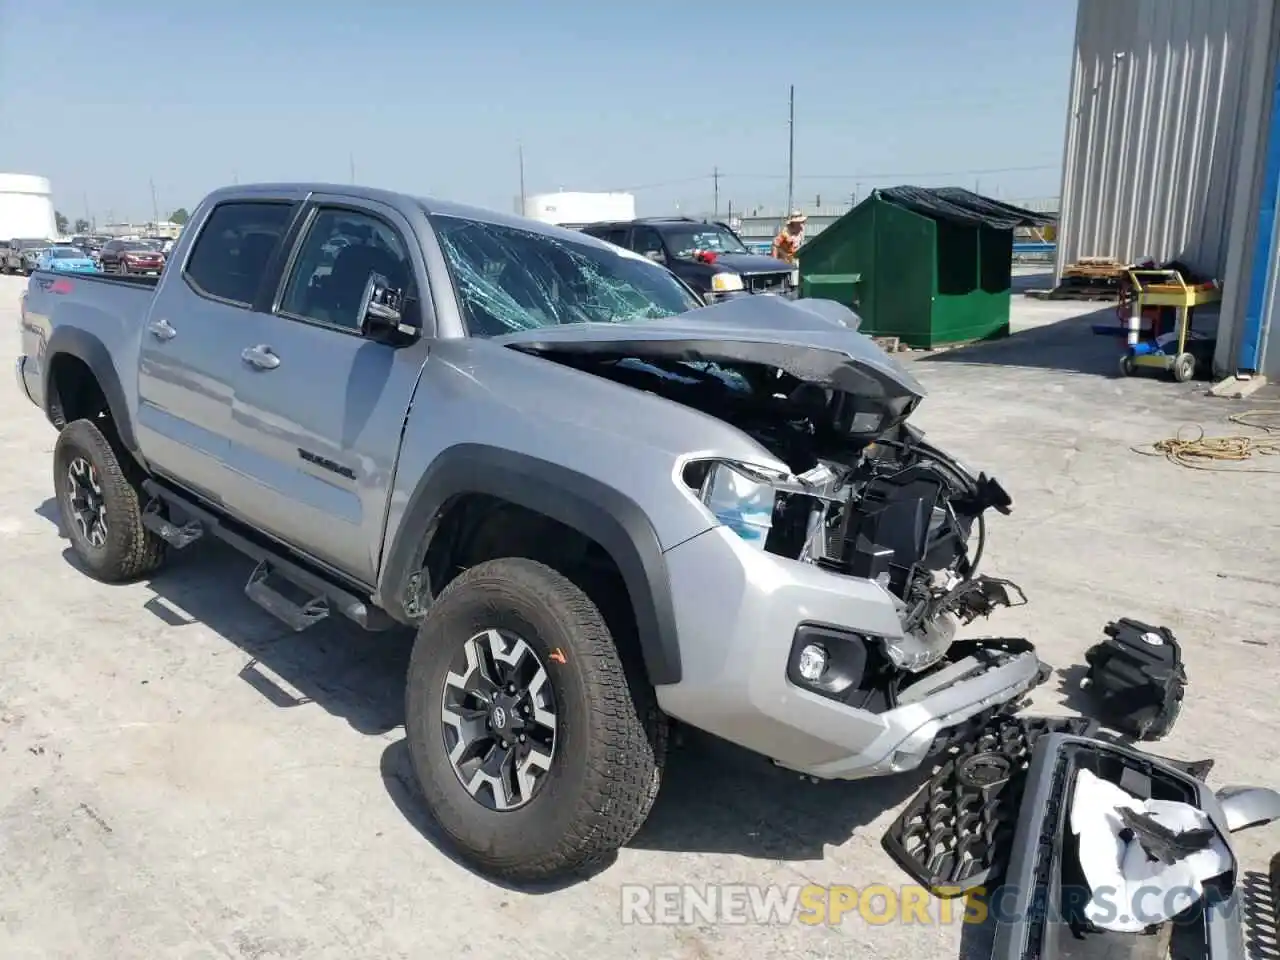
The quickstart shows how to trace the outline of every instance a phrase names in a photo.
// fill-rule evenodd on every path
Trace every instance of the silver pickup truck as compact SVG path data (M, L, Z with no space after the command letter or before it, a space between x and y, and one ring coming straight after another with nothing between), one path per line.
M75 552L92 575L112 582L153 574L168 552L216 536L258 561L244 592L296 630L338 612L371 631L404 625L418 631L406 686L406 739L425 798L438 822L478 871L514 882L565 875L607 860L644 822L658 790L671 723L682 722L739 744L809 777L855 779L912 769L1043 679L1041 663L1025 640L955 641L955 627L1010 601L1017 588L977 573L989 509L1007 512L1011 501L997 482L957 464L906 422L924 393L906 370L857 331L858 317L834 302L751 297L708 306L661 265L581 234L473 208L355 187L294 184L223 188L202 201L160 277L32 275L23 303L18 383L59 432L52 463L57 501Z

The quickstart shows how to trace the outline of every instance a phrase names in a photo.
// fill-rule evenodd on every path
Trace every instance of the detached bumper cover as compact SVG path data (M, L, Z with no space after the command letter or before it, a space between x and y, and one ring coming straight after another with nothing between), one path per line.
M1027 960L1044 956L1111 957L1122 951L1131 956L1163 957L1171 940L1176 956L1206 957L1210 960L1234 960L1245 956L1242 915L1235 866L1207 887L1201 901L1178 918L1142 935L1091 930L1080 932L1076 912L1084 901L1063 848L1067 833L1068 799L1079 769L1118 773L1120 785L1139 796L1144 786L1165 793L1180 793L1184 801L1202 810L1225 841L1229 835L1227 819L1213 791L1190 771L1124 746L1076 736L1056 734L1042 739L1028 774L1027 788L1005 878L1009 922L997 926L991 960Z
M883 845L908 873L942 897L980 891L987 896L996 925L991 960L1031 960L1044 957L1097 958L1165 958L1172 942L1175 955L1223 960L1244 957L1243 929L1235 866L1209 883L1200 902L1174 919L1136 934L1099 930L1084 920L1083 907L1093 897L1080 870L1067 820L1077 774L1084 769L1136 796L1158 796L1190 804L1202 810L1225 842L1228 838L1230 816L1203 780L1212 764L1170 762L1097 737L1093 723L1075 718L997 717L969 751L963 751L930 781L886 834ZM1114 903L1115 910L1146 909L1142 904Z

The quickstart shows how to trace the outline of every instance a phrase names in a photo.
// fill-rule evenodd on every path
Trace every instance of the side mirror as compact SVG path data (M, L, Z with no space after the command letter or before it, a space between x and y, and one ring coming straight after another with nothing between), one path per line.
M656 263L662 264L666 262L665 254L660 250L651 250L644 253L645 257Z
M370 275L363 292L360 309L361 331L366 337L395 345L403 345L416 339L420 333L418 327L405 321L403 314L405 302L402 290L391 287L386 277L375 273Z

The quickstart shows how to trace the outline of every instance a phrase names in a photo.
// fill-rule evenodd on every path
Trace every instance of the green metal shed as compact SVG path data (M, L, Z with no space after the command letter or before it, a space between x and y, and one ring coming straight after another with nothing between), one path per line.
M1004 335L1009 331L1013 230L1017 226L1045 226L1054 219L959 188L924 188L904 186L877 190L798 250L801 296L837 300L856 309L862 319L862 332L878 336L894 336L911 347L926 348Z

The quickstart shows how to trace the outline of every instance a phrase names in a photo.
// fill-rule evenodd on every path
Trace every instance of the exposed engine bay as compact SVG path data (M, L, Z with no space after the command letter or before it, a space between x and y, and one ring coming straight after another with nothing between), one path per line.
M603 351L538 349L545 358L658 395L719 418L745 432L790 469L778 475L752 464L700 459L687 464L683 479L721 521L767 552L824 567L835 573L877 581L898 601L905 639L886 644L887 666L914 675L940 662L953 642L957 626L990 614L995 607L1025 604L1021 590L1008 581L978 575L986 536L985 511L1010 512L1012 500L996 480L972 472L923 439L923 434L905 422L921 397L880 391L855 392L824 386L764 363L678 359L673 356L625 356Z

